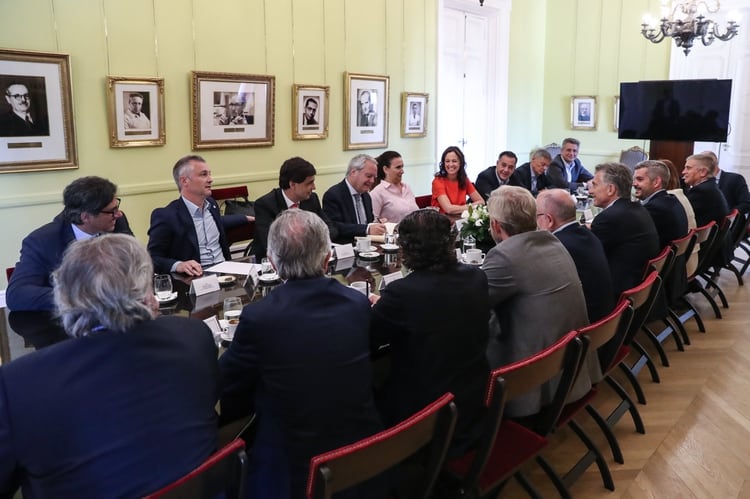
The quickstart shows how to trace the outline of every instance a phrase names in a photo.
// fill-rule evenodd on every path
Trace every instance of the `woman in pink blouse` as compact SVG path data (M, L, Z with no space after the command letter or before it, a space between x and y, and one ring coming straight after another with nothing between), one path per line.
M376 158L378 166L378 184L370 193L372 201L373 215L383 221L398 223L408 214L418 209L413 192L408 185L402 182L404 163L401 155L397 152L388 150Z

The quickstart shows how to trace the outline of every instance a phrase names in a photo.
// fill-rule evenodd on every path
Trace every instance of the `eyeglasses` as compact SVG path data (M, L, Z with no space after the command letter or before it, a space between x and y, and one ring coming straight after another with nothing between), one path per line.
M6 94L11 97L12 97L17 100L27 100L31 97L30 96L27 92L27 94Z
M119 208L121 203L121 199L120 198L116 198L117 203L114 209L110 210L100 210L99 213L102 214L108 214L112 216L112 217L116 216L116 214L120 212Z

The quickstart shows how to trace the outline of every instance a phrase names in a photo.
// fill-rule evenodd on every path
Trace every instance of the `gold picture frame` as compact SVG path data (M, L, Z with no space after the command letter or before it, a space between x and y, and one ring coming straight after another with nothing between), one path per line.
M344 150L379 148L388 147L389 76L363 74L344 72L345 100L345 115L344 119L345 129Z
M192 71L192 98L191 103L192 125L192 146L193 150L204 149L268 146L274 145L275 111L275 76Z
M115 76L107 76L108 116L111 148L151 146L160 146L166 144L165 116L164 111L164 78L134 78Z
M425 93L419 93L403 92L401 95L401 137L426 137L427 133L427 115L428 111L427 106L429 98L429 94Z
M330 86L294 84L292 88L292 100L293 104L292 115L292 140L324 139L328 137L329 123L329 100Z
M594 96L573 96L571 99L571 128L577 130L596 130L597 126L596 120L597 112L597 98Z
M0 149L3 153L0 157L0 173L9 173L78 168L78 163L71 88L70 58L68 54L0 49L0 88L4 98L0 100Z

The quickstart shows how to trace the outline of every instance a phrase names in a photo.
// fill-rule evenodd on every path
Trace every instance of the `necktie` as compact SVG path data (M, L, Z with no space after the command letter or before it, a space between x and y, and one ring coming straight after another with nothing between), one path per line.
M362 203L361 194L357 193L358 194L354 194L355 206L357 218L357 222L360 224L366 223L366 217L363 205Z
M289 207L292 208L299 208L299 204L297 203L291 203L293 204Z
M26 116L26 122L29 124L33 124L33 122L30 115L28 113Z
M531 190L532 192L536 192L537 190L537 177L534 175L532 175L531 186Z

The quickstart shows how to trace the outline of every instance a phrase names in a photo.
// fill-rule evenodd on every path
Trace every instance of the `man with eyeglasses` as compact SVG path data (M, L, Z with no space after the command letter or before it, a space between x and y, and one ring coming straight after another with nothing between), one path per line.
M8 284L6 299L8 307L13 311L30 310L54 310L51 274L61 263L64 252L72 242L114 232L133 235L127 220L120 208L120 199L116 197L117 186L105 178L91 176L76 179L63 190L64 210L49 223L33 231L23 240L19 260Z
M5 137L36 136L49 135L49 127L46 118L38 113L32 113L32 107L31 96L27 87L23 84L13 83L6 88L5 95L5 99L8 104L9 108L6 112L0 115L0 136Z

